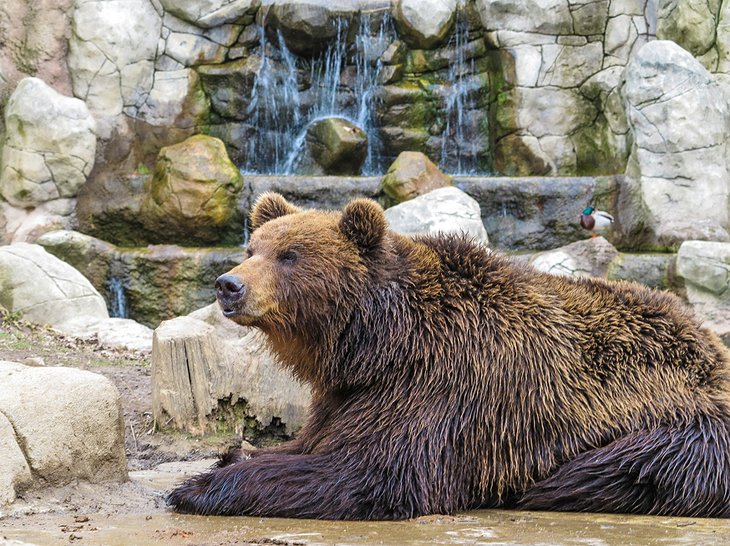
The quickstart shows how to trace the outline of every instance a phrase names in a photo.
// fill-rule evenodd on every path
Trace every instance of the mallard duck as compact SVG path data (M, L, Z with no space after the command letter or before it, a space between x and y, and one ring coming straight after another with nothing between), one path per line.
M601 231L606 229L613 223L614 219L612 215L604 211L597 210L593 207L586 207L583 211L580 217L580 224L583 228L592 232L592 237L597 237L596 231Z

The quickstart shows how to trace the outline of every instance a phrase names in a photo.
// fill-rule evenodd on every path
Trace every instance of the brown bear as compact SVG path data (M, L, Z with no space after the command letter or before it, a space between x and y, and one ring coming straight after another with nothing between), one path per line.
M167 499L175 509L188 513L346 519L399 519L485 507L730 517L730 426L728 354L713 334L702 328L676 297L634 284L590 278L566 278L541 273L457 235L406 237L388 230L382 208L365 199L351 201L341 213L300 210L276 194L264 194L252 209L253 232L244 262L215 282L222 312L237 323L261 328L281 361L312 388L311 418L296 439L275 448L228 455L214 468L178 486Z

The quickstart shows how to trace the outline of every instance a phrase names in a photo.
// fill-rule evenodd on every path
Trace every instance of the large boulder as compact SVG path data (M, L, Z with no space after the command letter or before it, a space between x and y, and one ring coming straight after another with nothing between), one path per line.
M424 153L407 151L401 153L391 165L382 180L381 187L382 199L386 206L395 205L427 193L435 189L446 187L453 185L452 177L441 172L437 166Z
M84 102L78 99L61 95L37 78L26 78L20 82L10 98L5 110L6 135L3 144L0 178L0 193L9 202L17 207L30 208L50 200L75 196L94 166L96 145L95 122Z
M634 143L627 171L627 188L622 192L618 218L628 244L636 246L675 247L685 240L692 239L726 241L730 239L728 232L728 199L730 192L730 173L727 166L726 142L730 129L730 111L722 89L707 70L689 53L673 42L656 41L645 45L627 66L624 93L629 120L634 136Z
M401 37L414 48L421 49L430 49L443 43L453 28L456 17L457 0L395 0L393 11L395 22Z
M352 175L358 175L367 156L368 146L368 139L366 133L358 126L346 119L337 117L331 117L316 121L309 126L305 142L305 152L294 169L297 174Z
M151 350L152 330L132 320L110 318L105 299L84 276L70 265L48 252L39 244L17 243L12 245L0 247L0 304L10 311L19 313L28 321L49 326L67 335L96 341L100 346L111 348L122 348L147 352ZM85 256L91 259L91 252Z
M484 244L488 244L488 234L482 222L479 204L465 193L455 187L444 187L425 194L385 210L385 215L392 230L409 235L444 233L464 234Z
M552 274L564 276L581 277L587 276L606 277L611 264L620 254L603 236L576 242L554 250L541 253L533 257L530 261L533 267L541 271Z
M25 319L36 323L48 325L63 331L66 324L80 317L90 319L103 320L109 317L104 299L81 273L59 259L45 251L41 246L24 243L18 243L0 248L0 304L10 311L22 314Z
M119 393L110 380L98 374L71 368L34 368L15 363L0 361L0 414L10 422L18 445L32 474L35 485L61 485L77 480L96 482L127 480L127 472L124 442L124 426ZM17 458L13 461L2 458L0 462L0 476L11 468L20 481L15 484L28 486L27 476Z
M94 326L99 343L110 343L128 333L127 346L152 348L152 331L146 327L136 336L131 335L140 326L119 318L130 318L147 326L156 327L162 321L192 312L215 300L214 281L219 275L235 266L243 259L241 247L211 248L185 248L175 245L151 245L133 248L118 247L78 232L59 230L44 235L36 242L48 251L79 270L107 300L110 312L115 318ZM86 337L90 336L88 326L76 320L75 325L79 327L78 335Z
M230 234L236 219L238 194L243 186L241 174L229 158L223 142L216 138L203 135L196 135L176 145L165 147L160 151L148 192L142 204L143 223L148 227L152 243L171 242L185 244L208 244L218 242Z
M730 243L703 241L686 241L680 246L676 260L676 274L683 281L687 299L697 315L703 320L706 325L721 336L726 344L730 344Z
M204 28L213 28L238 21L245 16L254 13L261 3L261 0L206 0L202 1L196 0L159 0L165 10L188 22Z
M282 369L268 350L262 333L254 328L242 327L223 317L216 303L188 315L165 321L156 329L152 358L153 412L158 423L168 422L175 428L197 434L214 431L234 431L240 434L243 426L250 426L250 421L255 419L257 427L284 426L287 433L295 432L304 424L310 399L309 390L294 379L288 371Z

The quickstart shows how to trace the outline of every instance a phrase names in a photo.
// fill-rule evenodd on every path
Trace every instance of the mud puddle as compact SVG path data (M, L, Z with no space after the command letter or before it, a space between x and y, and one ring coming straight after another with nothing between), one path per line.
M125 484L99 485L80 484L48 492L43 497L23 499L14 506L13 511L0 516L0 544L18 544L51 545L66 544L119 546L168 544L192 545L252 544L290 546L371 545L415 546L446 545L576 545L584 546L707 545L730 544L730 520L507 511L493 510L476 511L454 516L432 516L404 522L338 522L268 518L187 516L172 513L164 505L164 492L187 475L202 470L210 461L165 463L154 469L130 473L131 480Z

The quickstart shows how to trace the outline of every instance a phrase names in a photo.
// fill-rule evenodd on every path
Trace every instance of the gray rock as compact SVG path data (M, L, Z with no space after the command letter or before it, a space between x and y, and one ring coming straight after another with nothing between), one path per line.
M382 198L385 206L395 205L427 193L435 189L454 185L452 177L443 173L426 155L420 152L401 152L389 168L382 180L381 187Z
M634 144L627 169L627 187L618 210L618 219L628 240L636 246L641 244L672 248L689 239L730 240L728 232L728 198L730 194L730 174L727 167L726 142L730 129L730 112L722 90L709 72L685 50L670 41L655 41L644 46L627 67L624 94L629 120L634 136Z
M358 9L357 3L347 0L294 0L285 2L274 2L265 12L266 28L275 33L280 31L288 49L300 55L310 56L324 50L329 43L334 42L339 34L344 36L350 23Z
M30 468L18 443L18 439L11 423L4 414L0 411L0 507L14 501L17 494L21 492L33 482ZM0 371L4 363L0 360Z
M153 345L153 333L152 329L131 319L119 318L110 318L102 320L92 320L81 318L64 323L63 332L72 337L96 342L100 347L115 350L120 349L142 353L150 353Z
M343 177L299 176L246 176L246 180L251 188L251 194L239 203L241 210L248 214L251 205L259 194L269 191L279 193L292 203L305 208L334 209L341 209L352 199L361 197L374 198L377 194L381 181L381 177Z
M534 268L547 273L565 276L580 277L592 276L597 277L606 277L611 262L618 257L618 252L603 236L576 242L554 250L541 253L533 257L530 262Z
M80 317L91 320L103 320L109 318L104 300L85 277L72 267L44 250L41 246L24 243L17 243L9 246L0 247L0 303L10 311L19 312L29 321L48 325L63 331L65 324Z
M184 20L204 28L214 28L240 19L246 15L253 14L260 5L261 0L206 0L202 1L194 0L159 0L163 7L171 13Z
M31 208L50 200L75 196L94 165L96 145L95 122L83 101L58 94L41 80L36 78L26 78L20 82L10 98L5 110L6 133L2 153L2 171L0 175L0 193L9 202L17 207Z
M396 25L401 36L408 44L417 49L430 49L444 42L453 27L456 16L457 0L394 0L393 13Z
M705 325L721 336L726 344L730 344L730 284L730 243L703 241L686 241L680 246L676 260L676 268L677 276L684 282L687 299L698 317L702 319Z
M203 88L211 99L211 105L214 111L223 117L234 120L246 120L251 114L250 106L256 80L262 64L261 57L252 55L226 63L214 65L201 65L198 70Z
M19 243L0 248L0 303L10 310L21 313L26 320L48 325L65 334L76 338L94 340L103 348L134 350L150 352L152 344L152 330L134 321L109 317L106 302L90 281L70 265L45 250L43 246ZM105 286L114 247L92 238L73 232L62 231L50 234L42 241L52 250L62 256L67 252L69 258L97 279L101 287Z
M353 175L359 174L367 154L368 148L368 137L362 129L347 119L335 117L331 117L316 121L307 129L306 144L306 152L293 169L298 174Z
M408 235L445 233L463 233L484 244L488 244L489 240L487 232L482 222L478 203L461 190L453 187L447 187L437 189L385 210L385 215L392 230Z
M544 35L573 34L573 23L568 0L526 0L522 2L515 2L511 0L476 0L477 8L485 29L495 29L512 31L538 33Z
M237 231L240 226L236 224L237 198L243 184L241 174L228 156L223 142L216 138L204 135L195 135L178 144L162 148L158 156L154 173L141 207L141 221L147 228L152 243L177 243L191 245L217 243L231 235L231 230Z
M107 300L107 308L112 312L116 307L115 317L121 317L121 307L125 309L125 317L148 326L156 327L162 321L188 313L210 303L215 297L213 282L221 274L238 264L242 258L242 248L238 246L226 248L185 248L173 245L151 245L141 248L118 247L77 232L57 231L45 235L37 241L46 250L79 270ZM82 319L66 326L74 335L94 339L102 345L117 345L139 350L148 350L151 346L151 330L138 324L114 318L92 323ZM239 242L243 244L245 235L242 231Z
M65 199L56 199L43 203L36 207L27 209L13 206L6 202L0 200L0 240L0 244L10 244L16 242L32 242L46 232L61 229L69 229L74 222L74 210L77 199L71 198Z
M491 247L519 250L540 250L553 249L584 238L588 234L579 226L579 217L582 209L590 204L600 209L613 213L621 177L530 178L472 177L454 177L455 184L479 202L484 224L489 234Z
M680 278L684 279L685 283L719 298L724 296L730 297L730 251L730 243L702 241L685 241L680 247L677 256L677 273Z
M675 259L675 254L635 254L623 253L611 263L606 276L611 280L620 280L633 281L657 289L669 289L673 278L671 273Z
M34 478L34 485L60 485L79 479L93 482L126 480L127 474L124 441L124 428L119 393L110 381L101 375L77 369L52 367L34 368L14 363L0 362L0 412L11 422Z
M657 5L657 39L673 41L697 57L706 53L715 43L718 20L718 2L714 0L691 0L680 2L669 0L658 0Z

